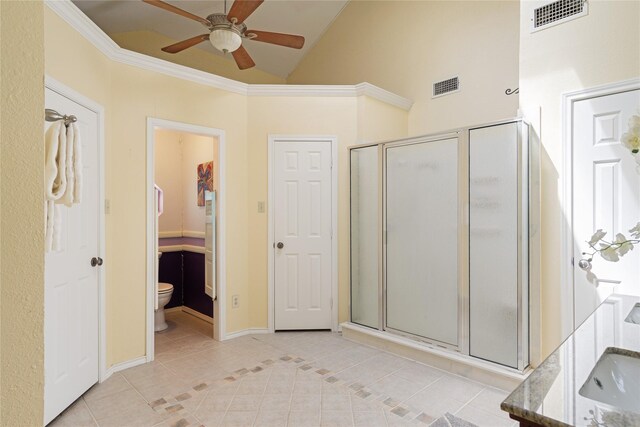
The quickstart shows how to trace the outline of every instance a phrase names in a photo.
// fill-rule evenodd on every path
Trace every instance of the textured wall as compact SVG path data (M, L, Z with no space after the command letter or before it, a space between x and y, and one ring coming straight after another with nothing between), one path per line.
M268 244L268 227L267 214L257 212L257 202L268 200L268 135L335 135L338 139L338 170L338 227L336 231L338 240L338 301L340 322L348 320L350 291L349 286L350 257L349 244L350 237L349 210L349 164L347 147L365 141L406 137L407 127L407 112L363 96L356 98L249 97L248 161L249 228L251 239L249 249L250 268L248 293L251 297L250 304L250 327L267 327L268 319ZM244 304L243 294L239 306Z
M640 1L589 1L589 15L533 33L529 29L533 9L547 3L546 1L522 1L521 5L520 22L520 107L533 124L542 144L541 185L542 197L541 208L541 283L542 355L546 356L571 332L562 328L562 318L572 318L573 301L565 301L563 288L572 284L561 283L560 271L561 231L562 223L571 220L566 218L561 206L563 184L560 180L563 171L562 134L562 94L569 92L640 76L640 28L637 21L640 16Z
M409 135L428 133L515 116L518 106L517 96L505 96L504 89L518 85L518 51L519 1L367 1L351 0L324 35L307 54L286 81L291 84L355 84L366 81L414 100L415 104L409 114ZM461 92L432 99L432 83L458 75L460 79Z
M226 137L226 234L227 333L267 325L266 270L267 259L266 214L257 212L257 201L267 201L267 137L269 133L338 135L341 147L339 197L340 313L342 321L348 317L349 279L348 163L345 147L359 141L358 129L369 129L368 137L406 136L406 112L397 108L378 108L375 102L360 103L355 98L285 97L247 97L110 61L51 10L45 9L46 70L48 74L105 107L106 123L106 196L110 201L110 212L106 217L107 261L107 361L109 365L142 356L145 352L145 265L146 211L145 198L146 118L153 117L223 129ZM358 126L358 107L367 105L367 126ZM240 297L240 307L231 309L231 299L234 294ZM74 67L67 66L72 58Z
M0 130L0 227L1 231L0 250L1 341L0 345L1 363L1 424L8 426L30 426L41 425L43 420L44 346L43 326L44 308L44 212L43 208L44 156L43 129L44 89L43 3L39 1L19 2L1 1L0 6L0 50L2 54L0 69L0 108L2 112Z
M155 152L155 183L163 190L164 198L164 209L163 214L159 216L158 229L160 233L175 233L180 236L182 232L182 208L183 204L182 183L182 161L183 151L180 142L180 134L176 132L164 130L155 130L154 134L155 142L154 148Z

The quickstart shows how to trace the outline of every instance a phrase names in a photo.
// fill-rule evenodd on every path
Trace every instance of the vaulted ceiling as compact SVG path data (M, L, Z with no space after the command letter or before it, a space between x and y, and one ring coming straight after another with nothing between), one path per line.
M287 77L344 8L348 0L266 0L245 22L250 29L302 35L306 39L304 47L300 50L247 40L243 44L256 63L256 68L283 78ZM137 0L73 0L74 4L80 9L108 35L136 31L152 31L177 41L184 40L208 31L197 22L160 9ZM198 16L205 17L213 13L225 13L225 2L218 0L166 0L171 4ZM198 44L195 48L218 55L223 55L207 42ZM231 6L232 0L226 3L227 12Z

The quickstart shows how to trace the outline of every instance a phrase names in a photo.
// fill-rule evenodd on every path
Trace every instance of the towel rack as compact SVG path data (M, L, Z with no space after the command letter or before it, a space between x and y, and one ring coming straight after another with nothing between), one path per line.
M61 120L64 120L65 127L66 126L77 121L76 116L72 115L63 115L52 109L45 109L45 120L49 122L53 122Z

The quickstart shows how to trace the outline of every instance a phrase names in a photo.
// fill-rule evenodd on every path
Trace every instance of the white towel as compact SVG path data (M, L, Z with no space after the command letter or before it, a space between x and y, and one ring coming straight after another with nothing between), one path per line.
M79 203L80 199L82 180L81 146L79 133L76 124L72 122L66 129L66 166L65 170L67 186L61 198L56 203L64 204L65 206L70 207L75 203Z
M48 251L60 249L61 221L59 203L70 207L74 203L79 203L82 187L82 168L79 133L76 124L70 124L67 128L61 120L50 126L45 137L45 229L45 250Z

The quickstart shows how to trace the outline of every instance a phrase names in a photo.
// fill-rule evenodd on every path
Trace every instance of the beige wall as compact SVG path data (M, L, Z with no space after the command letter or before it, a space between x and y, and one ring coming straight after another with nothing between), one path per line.
M572 283L561 283L560 272L561 226L568 220L564 215L560 202L562 197L560 179L563 171L562 154L562 118L561 105L563 93L623 80L640 76L640 28L637 23L640 16L640 1L589 1L589 15L534 33L529 33L531 10L547 2L535 1L524 1L521 5L520 28L520 103L525 116L531 120L542 143L542 217L541 284L542 352L544 356L553 350L564 338L561 331L561 318L564 313L571 316L571 301L562 301L562 288Z
M274 84L285 84L285 79L261 70L256 67L245 70L240 70L230 55L224 57L211 53L199 48L191 48L177 54L171 54L161 51L162 47L176 43L177 41L153 31L131 31L133 32L114 33L109 35L120 47L154 57L171 61L189 67L204 71L235 80L247 83Z
M182 147L180 143L180 133L172 131L162 130L157 130L154 132L155 144L155 171L154 169L155 183L163 190L163 213L159 216L158 223L158 231L161 233L182 233L182 214L183 196L182 173Z
M43 2L33 1L23 3L2 1L0 5L0 49L2 53L0 68L0 109L2 113L0 124L0 227L1 231L0 250L1 255L0 274L1 326L0 363L0 424L8 426L41 425L43 420L44 346L43 326L44 310L44 219L43 192L44 170L41 166L44 158L44 146L42 122L44 106Z
M183 217L182 231L200 232L205 233L205 206L197 206L197 187L196 180L198 164L214 161L214 190L217 189L218 180L216 176L219 165L217 155L217 144L215 138L191 134L182 134L182 141L183 148L182 171Z
M104 106L106 111L106 195L111 207L106 222L107 253L105 259L107 286L108 363L113 365L145 354L145 245L146 233L145 196L146 118L152 117L222 129L226 132L226 216L227 301L226 331L233 332L252 327L266 327L266 217L256 212L257 200L266 200L267 133L339 135L342 150L359 139L359 130L387 137L406 135L407 115L405 111L373 101L359 100L355 98L249 97L223 91L110 61L52 12L48 8L45 12L45 66L48 74ZM340 317L345 321L348 311L348 188L346 184L346 158L344 150L341 154L340 217ZM231 309L231 295L240 296L240 308ZM367 113L358 114L358 105L366 106ZM73 54L74 67L66 66ZM360 127L358 117L366 123Z
M45 9L45 67L47 74L103 105L106 112L106 196L112 208L106 218L107 253L105 260L107 283L107 361L109 365L145 355L145 250L146 228L145 204L146 124L147 116L217 128L225 129L228 146L226 155L229 163L236 166L227 168L227 190L226 208L229 213L227 223L227 235L235 237L227 239L227 279L229 299L236 287L246 287L247 277L246 152L246 97L128 66L110 61L50 10ZM247 313L229 312L227 318L227 330L244 329L247 323ZM74 67L67 66L73 56Z
M159 231L181 233L185 231L205 233L205 213L204 206L197 206L196 168L198 164L214 161L214 175L218 172L218 148L216 138L161 129L155 131L155 181L162 189L164 193L164 211L159 220ZM218 178L214 176L214 190L217 190Z
M428 133L515 116L518 108L517 96L505 96L504 90L518 85L518 50L519 4L513 1L351 1L320 40L303 59L287 80L290 84L353 84L366 81L411 99L415 102L409 116L408 135ZM460 77L461 92L434 99L431 98L433 83L456 75Z
M248 135L249 157L249 184L248 197L250 232L249 256L250 260L249 292L251 296L250 317L250 327L267 328L268 314L267 308L268 234L267 214L257 212L258 201L268 201L268 135L307 135L311 136L326 135L336 136L338 141L338 239L339 321L346 321L349 317L349 171L347 147L368 139L400 138L406 135L407 112L366 97L344 98L254 97L249 99L249 110L248 121L250 125Z

